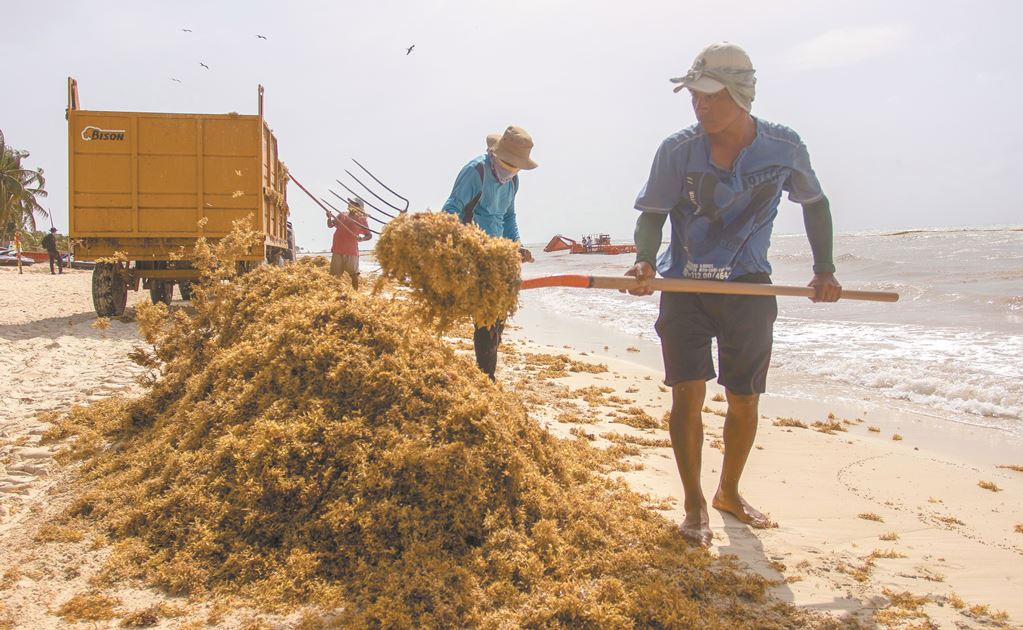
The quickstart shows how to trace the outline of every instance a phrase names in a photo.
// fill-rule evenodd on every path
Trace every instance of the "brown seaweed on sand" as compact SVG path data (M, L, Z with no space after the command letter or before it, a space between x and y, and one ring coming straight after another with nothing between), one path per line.
M227 264L194 303L194 312L141 305L137 317L159 371L141 397L112 399L71 410L50 436L71 439L64 460L81 460L69 518L100 529L115 546L104 573L109 583L134 578L190 597L232 596L251 606L284 611L310 605L337 612L338 627L401 627L788 628L830 623L767 596L768 583L730 561L687 546L673 523L643 507L646 499L599 472L603 458L587 441L556 439L526 414L517 396L490 381L432 331L410 327L406 303L356 292L328 273L324 260L306 260L284 267L262 267L224 283Z

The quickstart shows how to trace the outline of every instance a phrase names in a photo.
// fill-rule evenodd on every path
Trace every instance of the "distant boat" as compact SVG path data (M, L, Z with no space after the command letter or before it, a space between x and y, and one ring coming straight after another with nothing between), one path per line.
M48 262L49 258L48 252L42 251L43 252L31 251L23 251L22 254L23 259L28 258L36 262ZM70 262L70 252L60 252L60 256L66 265Z
M568 250L571 254L595 254L616 255L636 252L635 244L612 244L608 234L599 234L583 235L581 242L558 234L552 238L544 249L545 253Z

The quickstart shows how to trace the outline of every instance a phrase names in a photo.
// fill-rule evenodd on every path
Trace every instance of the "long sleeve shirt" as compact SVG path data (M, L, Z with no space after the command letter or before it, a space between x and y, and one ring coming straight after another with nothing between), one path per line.
M465 209L475 199L479 198L472 210L471 221L491 236L507 238L514 241L520 241L515 208L515 198L518 188L517 177L503 184L498 181L493 171L488 153L475 158L463 167L456 178L451 194L443 206L444 211L459 215L464 222L468 222Z

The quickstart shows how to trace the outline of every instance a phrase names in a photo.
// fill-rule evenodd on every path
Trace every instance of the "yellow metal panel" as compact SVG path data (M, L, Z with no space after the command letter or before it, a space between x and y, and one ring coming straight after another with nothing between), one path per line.
M131 231L133 212L130 208L85 208L79 207L76 211L76 223L78 231L84 233L122 233Z
M196 233L198 229L195 219L195 207L188 207L150 209L152 208L140 208L138 212L139 231L145 233L153 233L157 234L166 233Z
M197 122L196 118L158 118L140 117L138 121L138 152L143 155L151 154L168 155L196 155Z
M203 179L205 192L231 194L241 192L247 195L255 195L259 193L258 162L255 157L218 157L207 154L204 158Z
M138 197L138 205L140 209L178 208L187 207L193 207L193 216L196 202L198 195L193 193L175 194L177 193L140 193Z
M72 160L70 195L74 209L72 223L76 235L83 233L95 234L128 232L132 230L134 214L131 209L132 178L131 141L131 117L123 114L116 115L100 113L76 112L69 116L69 136Z
M258 198L254 195L244 195L237 196L233 194L208 194L204 196L204 207L206 210L213 209L246 209L255 213L259 211L259 203Z
M131 194L131 164L130 155L118 155L94 154L92 155L79 155L76 163L74 187L76 192L101 193L118 193Z
M194 193L198 192L196 177L196 159L195 155L187 156L140 156L138 160L139 167L138 186L139 193Z
M232 228L232 222L239 219L243 219L254 212L252 209L229 209L207 208L205 211L205 215L208 219L205 232L216 235L222 235L228 233Z
M138 171L139 167L138 160L138 117L133 117L131 121L131 135L130 139L131 161L131 206L133 210L132 217L132 233L138 233L139 229L138 220L139 196L139 176Z
M75 191L75 177L76 163L74 147L74 130L77 125L78 114L76 110L77 106L77 86L75 81L69 76L68 81L68 106L65 114L67 121L68 174L67 199L68 215L68 234L72 244L78 232L75 209L76 204Z
M257 117L210 118L203 121L203 151L206 156L242 156L255 157L259 155L258 132L259 125Z
M204 147L203 140L205 134L204 119L198 119L196 123L195 152L197 157L196 170L196 174L199 184L199 193L196 197L194 204L194 210L193 219L197 226L197 231L200 224L205 225L203 202L203 194L206 184L203 178L203 171L205 163Z
M130 150L128 139L131 119L130 115L116 115L85 112L79 112L68 121L73 125L71 132L74 153L81 154L118 153L128 154Z
M90 193L76 192L77 203L77 207L82 208L115 208L128 209L132 208L131 197L129 193Z
M187 251L194 246L195 241L194 237L140 238L113 235L115 236L91 238L78 242L75 247L75 257L82 260L94 260L99 257L112 255L115 251L127 253L131 260L169 260L179 253L183 248ZM243 257L244 260L258 260L263 257L259 254Z

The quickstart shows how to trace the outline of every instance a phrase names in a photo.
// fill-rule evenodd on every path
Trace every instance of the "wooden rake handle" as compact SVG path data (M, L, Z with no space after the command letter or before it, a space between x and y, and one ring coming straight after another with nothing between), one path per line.
M743 295L781 296L813 297L816 293L812 287L805 287L737 282L728 282L665 278L654 278L647 283L653 290L678 292ZM522 280L521 289L555 287L617 289L629 290L637 288L640 284L635 278L624 276L557 275ZM841 299L887 302L897 302L900 296L893 292L863 291L842 289Z

